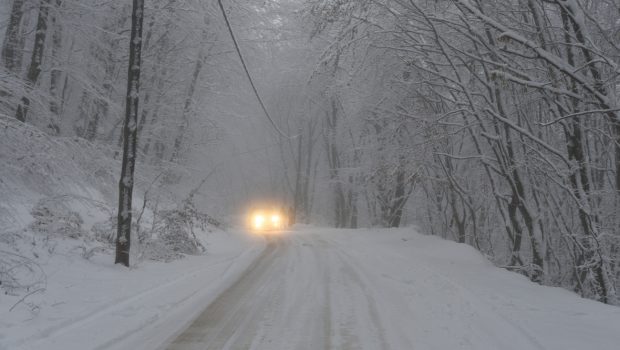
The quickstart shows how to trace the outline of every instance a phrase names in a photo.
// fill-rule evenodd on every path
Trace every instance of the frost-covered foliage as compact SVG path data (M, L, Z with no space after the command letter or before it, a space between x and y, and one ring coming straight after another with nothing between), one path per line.
M94 223L91 229L92 234L94 239L100 242L112 245L115 242L117 234L117 223L116 216L110 216L107 220Z
M202 243L202 235L216 229L221 228L221 223L210 216L196 210L194 206L185 201L183 205L177 209L164 209L150 212L148 222L139 223L134 219L132 226L132 248L137 251L135 255L140 261L145 259L168 262L182 258L186 255L194 255L206 253L206 249ZM96 222L91 228L92 238L111 248L117 239L117 216L111 216L107 220Z
M34 220L29 227L36 232L58 234L72 238L78 238L83 237L85 233L82 226L84 222L80 215L76 212L69 209L60 202L56 200L46 198L39 201L30 212Z
M131 32L131 4L123 0L102 1L9 0L0 4L0 73L0 126L8 133L0 142L0 155L4 168L0 170L0 224L11 229L19 229L30 224L30 212L37 217L32 229L61 231L70 236L90 236L92 224L100 222L94 229L97 240L108 241L112 235L103 222L115 212L123 125L121 116L126 97L129 36ZM147 2L143 11L142 59L130 68L139 68L143 77L138 95L131 97L141 100L131 128L137 133L137 155L131 157L140 163L134 183L137 197L145 180L151 180L166 167L184 168L180 164L190 159L190 144L212 145L218 137L217 125L203 107L215 80L203 85L202 80L215 71L206 69L207 65L224 58L218 52L221 42L217 37L222 18L214 19L213 3L201 1L173 2L157 0ZM187 175L166 188L166 200L160 207L172 207L184 196L188 172L176 171ZM65 206L72 214L59 212L62 206L34 205L41 197L54 198L67 195L72 197ZM82 213L79 201L87 206L90 214Z
M20 243L24 241L24 236L15 232L6 232L0 235L0 290L1 294L18 295L25 292L33 292L45 287L46 281L46 276L42 268L36 260L36 255L29 257L14 249L10 251L8 249L13 248Z
M54 137L30 125L22 123L11 117L0 115L0 129L2 133L0 140L0 159L3 165L0 169L0 199L0 223L7 229L19 229L30 223L30 216L25 214L30 212L42 196L59 203L50 205L56 207L64 205L75 211L70 202L75 201L77 206L98 207L107 206L106 202L114 200L113 191L118 164L113 158L113 153L107 147L78 138Z
M204 253L206 249L197 236L197 231L209 231L222 225L219 222L207 214L197 211L193 203L189 200L185 200L182 205L175 209L157 211L155 218L155 222L153 232L153 241L156 246L162 246L166 248L165 250L177 254L197 254ZM156 252L156 249L151 248L149 254L154 254L153 258L157 258L163 252Z
M585 297L616 304L620 281L620 96L620 44L617 0L580 0L556 1L526 0L480 1L460 0L436 1L334 1L310 0L308 15L310 25L332 44L322 58L314 82L328 110L323 110L330 175L338 194L333 201L337 204L344 197L357 216L378 217L385 196L397 192L399 168L417 184L403 216L415 220L422 230L474 246L505 267L537 282L570 288ZM407 198L408 190L402 188L396 198ZM406 135L399 143L398 135Z
M0 113L20 119L53 135L74 136L118 147L123 124L121 119L125 98L130 26L131 4L123 0L106 1L84 0L79 2L26 0L8 0L0 4L0 22L5 23L0 30ZM156 0L145 3L142 47L143 59L140 65L144 79L140 82L139 151L153 162L169 161L174 153L187 150L188 123L214 126L213 122L196 112L194 105L201 102L204 88L196 83L205 73L202 68L206 62L213 59L211 49L219 42L213 39L220 23L211 18L211 2L193 1L179 3L162 0ZM206 143L214 134L202 129L195 139ZM194 86L187 97L188 85Z
M57 254L62 254L82 264L99 257L112 263L113 246L116 238L116 175L119 164L107 147L78 138L52 136L28 124L22 123L10 117L0 116L0 158L3 164L0 170L0 292L24 297L30 293L40 294L46 287L46 263ZM136 192L139 199L147 199L139 226L135 215L132 227L132 244L135 249L136 262L145 259L168 261L180 258L185 254L200 254L204 251L199 240L202 234L216 223L210 217L201 214L192 206L186 212L162 210L162 214L153 215L157 208L175 207L173 201L159 199L163 191L155 186L148 187L156 176L138 169ZM174 214L185 221L167 232L163 223L173 219ZM35 312L39 306L32 302L34 295L20 302ZM153 234L153 217L162 223L154 229L162 233L162 240L158 234ZM185 237L187 246L173 242L175 237ZM169 219L160 219L159 215L165 215ZM149 187L149 196L143 195ZM141 212L138 207L133 209L137 213ZM141 200L137 200L139 206L143 204Z

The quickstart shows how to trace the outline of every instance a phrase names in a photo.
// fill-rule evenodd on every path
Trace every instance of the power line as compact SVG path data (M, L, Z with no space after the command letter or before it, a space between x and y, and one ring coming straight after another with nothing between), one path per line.
M282 136L288 138L294 138L281 131L278 127L264 105L263 101L258 92L244 59L227 15L222 3L222 0L218 0L218 3L234 45L235 48L250 84L255 95L264 113L275 130Z

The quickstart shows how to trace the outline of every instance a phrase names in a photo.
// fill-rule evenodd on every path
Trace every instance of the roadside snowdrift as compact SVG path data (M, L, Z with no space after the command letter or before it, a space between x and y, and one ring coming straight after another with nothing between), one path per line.
M383 316L384 328L388 338L395 340L393 349L474 349L478 350L515 349L578 350L586 349L617 350L620 343L620 308L583 298L562 288L543 286L531 282L524 276L496 267L471 246L444 240L438 237L418 234L413 229L396 229L376 230L362 229L358 230L321 230L321 237L342 249L368 287L367 293L374 296ZM312 232L312 228L304 228L305 232Z
M260 241L253 241L243 234L218 231L211 234L206 242L209 255L193 256L167 263L157 262L145 262L137 268L128 269L114 264L112 254L99 254L86 261L67 239L54 241L55 253L37 261L46 276L46 281L33 290L34 294L16 297L0 295L0 350L17 349L153 349L175 332L182 328L243 272L261 250Z
M31 210L41 198L54 198L67 203L76 202L94 212L100 212L114 200L119 162L113 159L112 151L78 138L51 137L30 125L22 123L12 118L0 115L0 161L3 165L0 169L0 224L3 230L19 230L32 222Z
M167 331L181 327L197 306L204 304L251 262L260 245L241 234L230 234L216 228L211 217L198 211L191 202L183 201L175 205L175 198L182 198L187 193L170 194L152 185L162 170L139 164L136 176L135 221L139 214L146 189L167 199L158 203L157 212L146 206L139 230L132 235L132 268L128 270L113 264L114 223L119 163L110 149L78 138L52 137L31 126L5 116L0 116L0 238L0 349L53 349L55 344L64 349L110 346L118 339L130 340L129 335L166 324ZM184 256L184 251L197 254L168 264L151 261L171 261Z

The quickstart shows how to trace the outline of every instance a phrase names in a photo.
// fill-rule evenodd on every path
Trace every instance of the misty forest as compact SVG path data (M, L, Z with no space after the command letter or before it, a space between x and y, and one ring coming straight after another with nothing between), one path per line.
M92 348L129 348L132 340L142 344L160 329L171 329L166 339L150 338L157 345L197 341L184 333L173 342L170 337L196 318L190 328L206 323L210 349L365 349L456 348L439 330L450 314L494 309L495 294L499 305L541 305L557 311L564 308L601 318L575 321L578 329L596 328L594 350L620 342L617 332L606 332L620 321L620 84L620 2L610 0L2 0L0 12L0 320L0 348L33 349L46 344L90 344L69 329L94 312L78 295L99 301L99 321L91 329L104 328L135 302L122 301L148 288L164 296L164 284L188 283L175 289L194 293L192 305L170 301L172 316L126 316L137 324L132 337L109 328ZM279 285L284 305L296 306L312 336L284 336L292 347L261 344L281 323L294 329L297 321L280 315L277 302L245 304L236 287L249 281L250 272L266 285ZM390 325L389 298L412 290L400 305L428 305L429 324L428 344L410 343ZM554 336L529 334L539 345L515 344L509 326L497 332L512 348L462 329L467 349L585 349L568 340L561 348L556 340L574 331L562 327ZM264 216L277 230L247 234L246 220L259 232L264 217L246 219L248 212L262 206L278 208ZM189 309L224 316L217 304L240 305L246 316L199 317ZM516 317L524 329L535 316L525 306L506 317ZM294 298L291 289L313 296L312 307ZM458 294L460 299L447 311L437 307ZM196 268L231 262L219 272ZM191 276L204 276L204 285L190 286ZM398 327L419 327L401 315ZM564 318L560 312L548 314L550 324ZM477 294L480 308L463 300ZM319 317L316 305L331 305ZM183 320L173 330L167 319ZM65 288L77 304L62 298ZM272 317L266 326L257 320Z

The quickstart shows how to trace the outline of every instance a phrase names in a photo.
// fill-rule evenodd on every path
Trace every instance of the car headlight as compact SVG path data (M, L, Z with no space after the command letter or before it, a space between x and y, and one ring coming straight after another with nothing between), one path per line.
M255 215L253 222L253 225L255 229L259 229L262 228L263 225L265 220L264 216L259 214L260 215Z
M281 220L279 215L275 214L274 213L271 217L271 221L274 226L276 226L280 223L280 219Z

